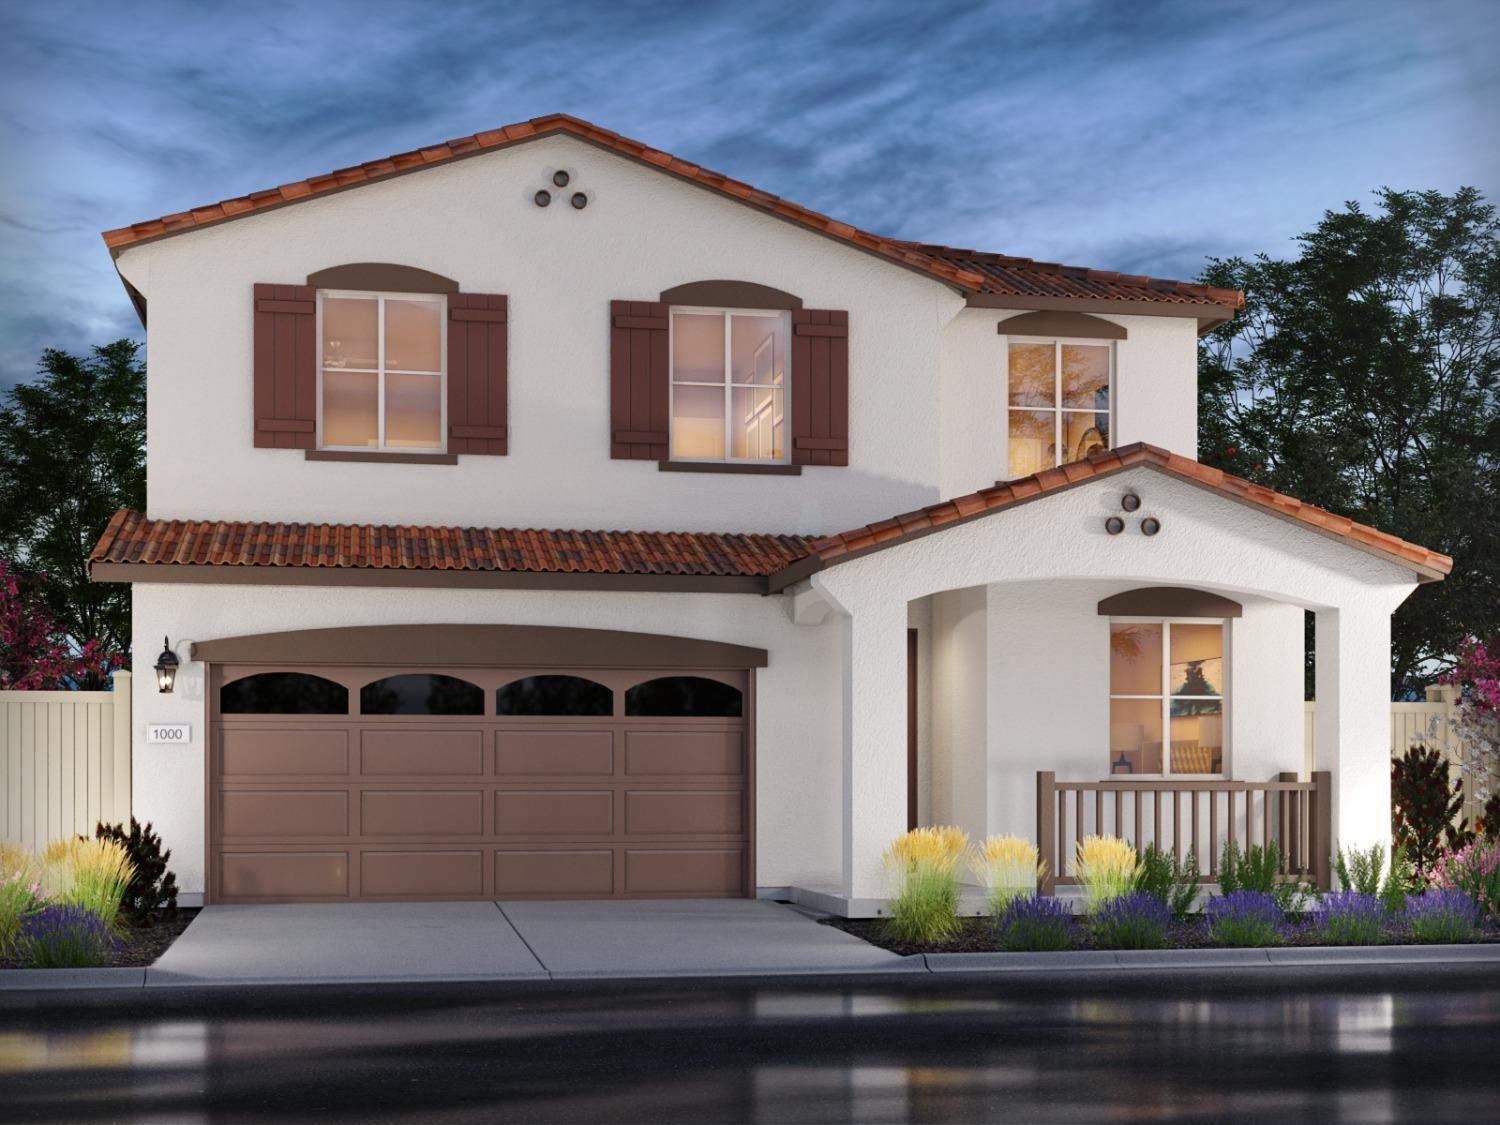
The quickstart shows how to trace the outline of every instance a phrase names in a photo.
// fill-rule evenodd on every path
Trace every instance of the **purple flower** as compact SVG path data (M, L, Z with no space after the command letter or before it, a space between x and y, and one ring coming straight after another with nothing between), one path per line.
M119 948L119 943L102 918L92 911L78 905L46 906L23 919L20 938L21 947L29 953L33 967L42 968L90 967L105 964Z
M1257 947L1275 944L1282 938L1285 928L1285 916L1273 896L1263 892L1241 890L1209 900L1204 911L1209 940L1215 945L1237 947Z
M1323 912L1316 922L1319 935L1328 944L1349 945L1369 945L1378 943L1385 916L1385 906L1377 895L1352 891L1329 893L1323 900Z
M1137 949L1160 948L1165 944L1166 932L1171 916L1170 909L1155 896L1141 892L1133 892L1107 900L1091 915L1089 924L1097 944L1104 949Z
M1409 898L1402 919L1408 935L1413 941L1447 943L1470 941L1476 937L1483 914L1482 906L1464 893L1457 890L1429 889L1421 894Z
M997 924L1007 950L1021 952L1054 951L1067 949L1072 944L1072 910L1069 904L1050 897L1041 897L1032 895L1013 899L1001 914Z

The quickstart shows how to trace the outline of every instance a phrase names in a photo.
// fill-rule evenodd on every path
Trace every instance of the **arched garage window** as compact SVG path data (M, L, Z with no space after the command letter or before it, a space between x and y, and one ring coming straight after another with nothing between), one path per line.
M719 681L697 676L673 676L653 679L631 687L626 694L626 715L634 717L687 717L704 718L742 717L744 700L739 689Z
M296 672L264 672L243 677L227 683L220 689L220 714L305 714L342 715L348 713L348 689L341 684L313 674Z
M613 713L613 692L607 686L586 678L567 675L538 675L515 680L497 690L496 715L610 717Z
M360 692L360 708L362 715L483 715L484 693L477 685L455 677L438 674L413 673L390 676L365 685Z

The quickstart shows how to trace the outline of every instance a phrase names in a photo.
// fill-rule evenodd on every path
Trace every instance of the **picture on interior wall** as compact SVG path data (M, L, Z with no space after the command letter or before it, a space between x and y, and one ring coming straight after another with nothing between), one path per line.
M1222 657L1198 659L1172 663L1170 669L1171 693L1175 696L1221 696L1222 672Z

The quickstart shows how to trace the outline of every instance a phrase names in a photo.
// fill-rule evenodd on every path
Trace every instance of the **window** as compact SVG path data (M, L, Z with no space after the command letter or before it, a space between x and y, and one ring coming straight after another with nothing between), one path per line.
M440 295L318 291L318 331L320 346L318 421L319 447L327 449L426 452L443 450L445 429L444 358L446 351L446 298Z
M675 460L702 460L736 462L785 462L787 453L786 430L787 342L790 334L788 314L776 311L749 311L674 307L670 319L671 391L671 457Z
M446 675L414 673L390 676L367 684L360 691L360 712L367 715L483 715L483 690L469 681Z
M582 677L563 675L538 675L512 681L497 690L497 715L610 717L613 713L613 692L607 686Z
M348 713L348 689L343 685L316 675L293 672L266 672L246 676L224 684L220 691L220 714L298 714L343 715Z
M1079 459L1110 448L1111 416L1110 410L1113 350L1111 344L1012 341L1008 348L1008 477L1017 478Z
M741 717L743 704L741 690L716 680L693 676L674 676L649 680L628 689L626 696L626 715L633 717L679 717L710 718Z
M1214 775L1224 773L1224 721L1225 707L1224 622L1185 621L1133 622L1116 620L1110 623L1110 774Z

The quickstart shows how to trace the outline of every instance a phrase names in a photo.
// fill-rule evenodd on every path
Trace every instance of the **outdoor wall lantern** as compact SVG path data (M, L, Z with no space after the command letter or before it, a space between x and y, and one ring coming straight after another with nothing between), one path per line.
M159 692L164 693L172 693L174 686L175 678L179 665L179 659L171 649L168 637L164 637L164 649L158 657L154 667L157 677Z
M1138 510L1141 504L1140 496L1133 492L1127 492L1122 496L1121 503L1122 509L1127 512L1134 512Z
M1141 521L1141 533L1149 537L1156 535L1160 529L1160 523L1156 518L1148 517Z
M1107 518L1106 523L1106 530L1109 535L1119 535L1124 529L1124 522L1122 518L1117 516L1112 516Z

